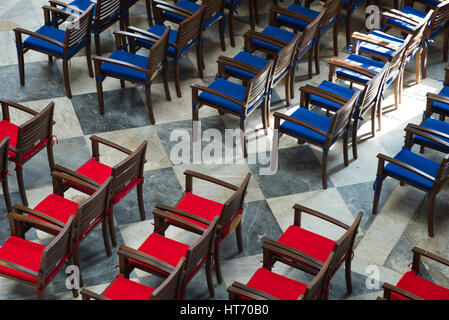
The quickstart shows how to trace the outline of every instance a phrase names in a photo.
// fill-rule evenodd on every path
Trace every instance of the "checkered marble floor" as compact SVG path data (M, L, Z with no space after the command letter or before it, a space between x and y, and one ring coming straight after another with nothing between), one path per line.
M426 92L439 92L444 76L444 65L441 61L442 40L438 38L431 46L428 67L428 77L417 86L414 81L414 61L407 66L403 104L399 110L386 113L383 118L383 130L372 139L363 139L359 145L359 159L344 167L341 142L335 145L329 153L329 186L326 191L321 188L320 150L308 145L297 145L295 139L281 137L278 172L271 176L261 175L259 170L264 166L241 160L234 164L172 164L170 153L175 142L170 139L174 129L191 130L191 83L210 84L217 71L216 60L219 55L233 56L243 48L243 33L249 29L247 8L244 4L236 17L237 47L231 48L227 37L227 52L221 52L215 27L205 33L205 78L199 80L196 69L196 56L190 54L181 61L182 98L176 98L171 66L169 70L172 101L166 102L161 81L154 83L152 96L157 125L150 125L144 105L142 88L129 83L121 90L119 80L107 79L104 83L105 116L99 114L94 78L89 78L83 52L71 60L70 75L73 99L66 98L63 85L61 61L48 64L46 56L32 52L25 54L26 86L20 88L13 30L16 26L36 30L43 22L42 7L46 0L0 0L0 98L19 102L38 111L52 101L56 102L54 132L60 142L54 146L56 163L75 169L90 156L90 136L96 134L134 150L143 140L149 140L144 189L146 221L139 221L136 192L132 192L114 208L118 243L137 248L153 230L152 210L157 202L173 205L183 191L185 169L193 169L239 185L248 170L253 173L245 206L243 221L244 252L238 254L234 236L229 237L222 243L222 264L224 281L220 286L215 283L216 299L227 299L226 288L235 280L245 282L262 263L261 245L264 238L276 239L293 221L292 206L296 203L311 207L350 224L360 210L364 215L356 243L352 269L353 293L347 296L342 266L331 282L330 299L373 299L382 294L380 288L368 289L366 284L371 266L378 266L380 282L396 283L411 261L411 248L416 245L447 258L449 221L449 192L447 188L440 193L436 202L434 239L427 236L425 195L410 187L403 187L389 178L384 184L379 213L373 217L371 210L378 153L393 155L400 150L404 140L404 128L408 122L418 123L424 110ZM116 247L111 258L106 256L100 229L97 229L80 245L81 269L85 286L99 293L118 274ZM52 191L46 152L41 152L24 167L27 194L32 207ZM332 55L331 34L324 37L320 61L322 73L307 80L305 60L300 63L296 81L296 96L292 104L299 104L298 88L306 83L317 85L327 78L327 61ZM233 129L238 128L238 119L219 115L216 111L204 108L201 112L202 128ZM35 299L33 289L0 277L0 299ZM189 285L186 294L187 299L209 299L204 271L200 270ZM46 299L72 299L71 294L65 287L65 274L61 270L46 290ZM342 232L304 215L304 226L334 239L340 236ZM424 261L425 276L447 286L449 282L448 273L437 265ZM144 0L131 10L131 25L147 28ZM0 201L0 246L9 236L9 226L3 201ZM193 187L204 194L224 202L228 194L221 190L207 188L200 182ZM283 84L273 92L273 110L287 112L293 108L284 108ZM102 34L102 51L106 57L114 48L112 32L118 25ZM299 280L307 281L311 278L293 269L276 265L274 270ZM161 280L141 272L133 272L132 278L142 283L157 285ZM196 238L178 230L169 230L168 236L190 244ZM260 1L261 27L268 24L268 11L272 1ZM364 31L363 9L359 8L354 17L354 30ZM103 161L112 165L120 159L120 155L105 150L101 152ZM26 238L41 243L48 243L49 239L43 232L29 232ZM9 179L13 202L20 202L15 176ZM255 114L248 120L247 129L261 128L260 115ZM391 88L385 92L384 107L393 105L393 94ZM344 58L344 34L339 32L340 58ZM11 118L20 123L27 120L14 113ZM442 155L426 151L426 156L438 159ZM368 133L370 124L367 120L360 133ZM293 1L284 0L281 5L285 7ZM79 202L79 194L72 197ZM262 130L257 134L263 138Z

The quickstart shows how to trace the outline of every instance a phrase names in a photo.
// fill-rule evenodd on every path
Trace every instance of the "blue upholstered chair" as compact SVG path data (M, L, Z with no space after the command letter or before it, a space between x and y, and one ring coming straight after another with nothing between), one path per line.
M409 125L405 130L407 134L404 146L401 151L392 158L382 154L378 154L379 161L376 181L374 185L373 215L377 213L378 205L384 178L391 177L399 181L403 184L407 184L423 191L427 194L428 206L428 235L433 238L433 217L434 205L437 194L449 181L449 154L445 155L440 162L434 161L415 153L411 151L412 143L414 139L413 136L418 135L431 141L445 148L449 148L449 143L436 136Z
M449 1L437 0L406 0L403 8L396 12L387 11L382 13L383 17L383 24L385 29L394 28L406 34L408 33L412 33L419 23L426 18L427 12L418 10L414 8L414 4L417 3L425 6L429 9L433 10L433 14L431 20L429 33L426 35L426 39L432 39L442 33L444 34L443 59L446 62L448 57L449 29ZM424 57L427 57L427 47L426 45Z
M134 27L128 27L128 29L135 33L139 33L150 38L155 36L160 37L166 31L167 26L163 24L164 19L162 14L171 13L182 16L186 19L179 23L178 31L171 29L169 33L169 43L166 55L172 59L174 67L174 73L177 96L181 98L181 92L179 68L179 62L190 50L196 47L197 62L199 77L203 79L204 75L203 69L205 69L203 55L201 40L202 24L202 20L205 8L204 6L194 13L189 14L161 4L156 4L153 8L153 12L156 24L145 31ZM136 50L142 47L149 49L153 46L153 42L146 41L142 39L136 39Z
M94 5L94 10L92 26L92 32L94 35L96 54L101 56L100 39L100 34L117 22L120 22L120 28L123 29L124 25L124 21L121 16L122 0L98 0L96 3L89 0L77 0L73 1L68 4L55 0L50 0L49 2L51 6L57 8L77 14L84 12L90 5ZM63 19L59 18L57 22L63 22Z
M68 98L72 97L70 86L68 71L69 60L84 47L86 50L86 56L89 73L89 76L93 77L93 73L91 61L90 41L92 22L91 24L94 6L92 5L80 15L69 13L66 11L49 6L43 6L45 21L44 25L34 32L20 28L14 28L16 41L18 58L20 80L21 86L25 86L24 55L29 49L47 54L51 63L53 57L61 58L62 60L64 83ZM65 30L60 29L54 26L55 22L50 18L59 15L71 20ZM24 42L22 38L23 34L30 36Z
M296 3L294 3L288 7L288 9L277 7L270 8L270 25L279 27L282 26L292 29L297 32L303 32L307 26L319 16L320 12L302 6ZM319 59L320 55L320 40L323 35L333 27L333 43L334 55L338 56L338 22L337 18L341 10L343 4L343 0L327 1L321 11L324 13L320 20L320 24L314 42L314 49L316 69L318 74L320 73Z
M198 121L200 108L205 105L217 109L221 114L228 113L240 117L240 129L244 135L247 117L259 107L261 107L262 122L265 130L267 129L267 114L267 104L269 100L271 80L273 64L273 60L269 61L262 70L226 57L220 56L218 60L219 64L219 72L216 80L207 87L196 84L192 85L192 104L193 108L192 121L194 122ZM231 67L241 69L254 74L253 78L247 81L245 85L241 85L227 80L228 76L225 72L226 67ZM243 135L242 140L243 153L245 158L247 157L246 138ZM193 136L194 141L200 138Z
M442 89L440 90L438 94L434 94L430 93L427 94L427 108L426 113L424 118L429 117L434 113L438 114L441 121L445 121L446 116L449 116L449 66L445 66L445 76L444 85Z
M161 71L163 74L163 81L167 100L171 101L168 83L167 70L167 49L169 40L170 28L168 27L161 36L154 35L147 37L137 33L119 31L114 32L116 45L116 50L107 58L95 56L93 58L95 66L98 99L99 103L100 114L104 114L104 107L102 83L106 77L111 77L120 79L122 87L124 87L124 81L130 81L145 86L146 106L149 116L150 122L155 125L155 120L152 107L151 98L151 88L152 82ZM133 48L138 40L153 43L148 56L136 54L132 50L128 51L127 47ZM128 41L126 48L121 45Z
M219 32L220 42L222 51L226 50L224 35L225 31L224 0L205 0L201 3L205 5L202 30L205 31L218 22L219 26L218 30ZM191 0L181 0L173 4L160 0L152 0L152 5L155 6L159 4L187 14L189 16L193 13L197 12L202 6ZM161 23L167 20L178 24L183 21L188 17L168 11L162 11Z
M319 146L323 149L322 160L322 183L323 189L327 189L327 158L330 147L336 142L339 137L343 136L344 163L346 167L349 164L348 159L348 135L353 112L359 96L359 92L355 92L351 97L347 98L323 91L309 85L306 85L304 89L318 97L329 100L341 107L334 112L332 116L328 116L309 110L309 101L303 95L301 98L301 106L296 109L291 115L282 114L278 112L274 113L275 123L275 133L273 139L278 140L282 134L286 134L295 138L300 142L307 142L311 144Z

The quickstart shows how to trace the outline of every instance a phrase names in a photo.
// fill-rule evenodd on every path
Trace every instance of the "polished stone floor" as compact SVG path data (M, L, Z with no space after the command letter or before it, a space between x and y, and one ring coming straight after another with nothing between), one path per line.
M399 109L383 115L383 128L373 139L363 139L359 145L359 159L344 167L341 141L332 148L329 155L329 186L326 191L321 188L321 151L309 145L297 145L295 140L287 137L281 138L278 173L270 176L262 175L260 170L264 165L238 159L235 164L175 164L170 154L175 143L170 137L174 129L191 130L191 83L209 84L217 73L216 60L219 55L233 56L243 48L243 33L249 29L247 4L243 5L235 19L237 36L235 49L226 37L227 52L220 51L216 27L205 33L205 79L198 79L195 54L190 54L181 61L182 98L176 98L174 83L170 82L172 101L166 102L161 80L154 84L152 97L157 124L151 127L146 114L142 89L128 82L123 90L118 80L108 79L104 82L105 116L99 114L94 79L89 78L83 52L71 60L70 75L73 99L66 98L62 80L62 66L60 61L49 64L46 56L33 52L26 53L26 85L22 88L19 83L15 43L12 29L16 26L36 30L43 22L42 6L46 0L0 0L0 98L14 100L39 111L51 101L56 102L54 132L60 142L54 147L56 163L75 169L90 156L90 135L95 134L134 150L144 139L149 141L145 171L144 197L147 220L140 222L136 194L132 192L114 208L118 242L137 248L153 230L152 210L157 202L172 205L181 195L184 184L184 170L189 169L212 175L238 185L248 171L252 172L243 221L244 251L238 255L233 235L224 241L222 247L222 263L224 282L218 286L215 281L216 299L227 299L226 288L234 281L246 282L261 263L261 243L266 238L276 239L293 221L292 206L296 203L311 207L350 224L360 210L364 215L356 243L352 269L353 293L347 296L342 266L331 282L330 299L374 299L380 295L382 282L396 283L412 262L411 248L415 245L448 258L449 191L446 187L437 198L435 210L435 237L427 237L427 208L425 194L408 186L402 187L394 180L385 180L379 212L375 217L371 213L378 152L392 156L400 150L404 140L404 129L408 122L419 123L424 110L426 93L440 91L444 75L444 64L441 60L442 41L440 36L430 47L427 78L417 85L414 80L414 60L406 67L403 102ZM93 232L80 246L81 269L86 287L100 293L118 272L117 247L112 257L106 257L100 229ZM35 205L52 191L46 153L42 152L25 166L25 183L31 207ZM332 33L324 36L320 60L322 73L307 80L305 60L300 63L296 81L296 89L305 84L318 84L328 77L328 61L332 54ZM215 128L221 130L238 128L238 119L205 108L201 111L202 129ZM33 289L0 277L0 299L32 299L36 297ZM65 273L61 270L46 290L46 299L71 299L71 293L65 287ZM186 294L187 299L209 299L204 271L200 270L189 285ZM449 273L438 265L423 260L424 276L449 287ZM304 215L304 226L336 240L342 232ZM143 0L131 12L131 24L143 28L147 26ZM284 108L284 92L282 83L273 93L272 108L283 113L293 108ZM4 204L0 200L0 246L9 237L9 231ZM102 52L107 57L114 47L112 32L118 25L102 34ZM276 266L275 271L306 282L310 277L289 268ZM134 272L132 278L142 283L155 285L161 281L142 272ZM261 17L260 29L268 23L268 10L272 1L259 1ZM190 244L195 238L179 230L170 230L166 235ZM203 187L204 194L223 202L228 195L220 190ZM358 8L353 21L354 30L364 31L363 8ZM50 240L43 232L30 232L27 239L46 244ZM247 129L261 128L260 115L256 112L248 121ZM13 202L20 202L15 176L9 179ZM122 158L105 150L101 154L105 162L113 164ZM339 32L339 58L346 57L344 34ZM373 268L378 271L380 286L368 286ZM385 93L384 107L393 106L393 92L389 88ZM426 151L425 156L441 160L441 154ZM272 130L264 139L262 130L257 132L258 137L270 142ZM367 120L360 133L368 133L370 125ZM22 122L27 120L13 113L13 121ZM293 106L300 102L297 90ZM293 1L284 0L281 5L285 7ZM204 184L198 183L195 190L201 190Z

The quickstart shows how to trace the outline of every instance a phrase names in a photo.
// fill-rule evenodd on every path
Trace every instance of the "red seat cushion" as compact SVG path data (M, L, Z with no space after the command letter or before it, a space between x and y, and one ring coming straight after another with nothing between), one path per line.
M94 159L91 159L82 166L77 170L75 171L95 181L100 184L103 184L112 173L112 168L104 164L99 162Z
M35 210L45 214L58 220L65 224L68 220L71 215L75 214L79 204L75 202L65 198L53 193L48 196L37 205L34 209ZM43 220L38 218L33 216L34 219Z
M413 270L404 274L396 286L402 289L426 300L449 300L449 289L438 285L419 276ZM393 293L391 295L391 300L408 300L404 297Z
M305 284L286 277L272 272L263 268L259 268L252 277L247 284L248 286L264 292L278 298L282 300L297 300L301 294L305 292L307 285Z
M13 147L16 147L19 127L6 120L2 120L1 122L0 120L0 141L4 139L5 137L9 137L10 138L9 145ZM15 152L9 150L8 153L10 156L15 157Z
M0 249L0 259L2 259L22 266L34 271L38 272L40 265L42 253L45 247L45 246L13 236L11 236ZM22 272L0 265L0 273L6 275L16 278L35 283L37 282L37 278Z
M204 198L200 197L189 192L183 198L177 206L177 209L183 210L203 218L211 222L215 217L220 215L223 208L223 204ZM198 221L181 216L184 219L192 222L206 229L208 226Z
M292 225L286 230L278 240L281 243L287 245L315 258L321 262L325 263L329 255L332 251L335 245L335 241L334 241L322 236L299 227Z
M111 284L106 290L103 294L106 297L113 300L149 300L154 290L153 288L144 285L130 280L120 276L118 276Z
M177 265L181 258L185 256L189 248L189 245L167 238L156 233L152 233L139 248L138 250L156 258L165 262L175 267ZM131 259L130 264L140 265L146 268L149 268L145 265Z

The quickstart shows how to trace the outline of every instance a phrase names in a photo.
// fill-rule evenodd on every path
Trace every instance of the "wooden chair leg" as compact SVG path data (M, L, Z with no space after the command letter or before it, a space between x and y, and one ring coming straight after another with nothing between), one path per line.
M399 107L399 87L400 83L399 81L399 77L397 77L394 82L394 93L395 107L396 111Z
M222 275L220 257L220 245L217 243L215 243L214 246L214 262L216 275L217 281L220 285L221 284L223 280Z
M221 48L222 51L226 51L225 36L225 23L224 18L221 18L219 22L219 33Z
M346 43L348 47L351 45L351 29L352 13L347 13L345 20L346 32ZM335 22L336 26L338 23L339 22Z
M174 73L175 79L175 85L178 98L181 98L180 78L179 71L179 63L176 59L174 63L174 67L175 75Z
M137 193L138 203L140 215L141 221L145 221L146 217L145 212L144 202L143 193L143 182L137 185Z
M52 142L48 142L47 145L47 154L48 160L50 171L50 173L53 169L54 165L54 160L53 149Z
M446 28L445 33L444 31L444 36L443 53L443 61L446 62L447 62L448 58L448 54L449 46L448 47L449 39L449 28Z
M68 64L68 60L64 59L63 60L63 76L66 93L68 98L71 99L72 97L71 89L70 86L70 82L69 78L68 69L69 65Z
M420 78L421 60L421 53L419 49L417 53L416 53L415 70L415 74L416 84L419 84L420 82Z
M425 79L427 76L427 64L428 52L428 48L425 46L423 50L421 65L421 75L422 79ZM447 52L446 53L447 55Z
M296 71L296 66L293 66L293 68L291 72L290 79L290 91L289 89L290 95L290 99L294 99L295 95L295 89ZM312 63L311 61L310 63Z
M353 158L356 159L358 158L357 141L358 122L358 119L355 119L353 124L352 131L352 144Z
M323 150L322 159L322 185L323 189L327 189L327 162L328 150Z
M255 30L255 23L254 4L255 0L249 0L249 10L250 26L251 30Z
M242 137L242 145L244 157L246 159L248 157L247 148L247 140L245 134L245 130L246 120L241 119L240 126Z
M308 78L311 79L312 79L313 75L313 50L309 50L308 57Z
M229 31L230 37L231 47L235 47L234 29L234 25L233 27L234 21L233 22L234 15L234 11L231 7L229 10L229 19L228 17Z
M200 39L197 44L197 53L196 51L197 59L197 63L199 78L203 79L204 78L204 74L203 69L204 69L203 62L202 42Z
M286 105L289 106L291 105L290 94L290 87L291 75L289 74L287 74L285 78L285 89Z
M254 11L255 21L258 26L260 24L260 20L258 4L258 0L254 0Z
M24 206L28 206L28 203L25 190L23 176L23 170L21 165L16 165L16 171L18 186L22 201L22 202Z
M320 61L319 63L320 55L320 39L318 39L315 44L314 52L315 58L315 63L316 73L319 74L320 74Z
M104 244L107 256L109 257L112 256L112 252L109 238L108 221L105 217L102 222L102 228Z
M422 154L425 152L425 147L426 146L422 145L421 144L419 152Z
M12 212L13 210L13 209L10 197L7 176L5 175L2 179L2 184L3 194L5 202L5 205L8 212Z
M351 254L349 254L345 261L345 275L346 279L347 293L350 294L352 293L352 289L351 270Z
M348 156L348 138L349 132L350 131L346 130L343 137L343 147L344 161L344 165L347 166L349 165Z
M212 258L211 256L207 258L206 263L206 275L207 283L209 291L211 297L214 297L215 295L213 283L212 274L212 263L211 258Z
M433 223L434 205L436 197L436 193L435 192L431 192L428 202L428 233L429 237L433 237L434 234L433 229Z
M101 56L101 50L100 41L100 37L99 33L97 33L94 35L94 39L96 55Z
M379 201L381 193L383 182L383 176L377 176L377 182L376 180L377 186L375 184L374 197L373 203L372 214L375 215L377 213Z
M169 88L168 77L168 65L167 63L164 67L164 70L162 71L163 77L164 88L166 96L166 100L169 101L171 101L171 97Z
M110 214L108 217L108 224L110 235L111 242L113 247L116 247L117 245L117 241L116 237L114 221L113 214L113 209L111 206L110 210Z
M25 78L24 61L24 56L22 51L20 50L18 50L18 61L19 73L20 83L22 87L25 85Z
M334 56L338 56L338 23L337 20L334 24L333 31L333 46Z
M99 107L99 111L101 115L104 115L104 101L103 96L102 79L98 79L96 80L97 94ZM98 78L98 75L97 76Z
M243 247L242 234L242 230L241 221L236 228L235 234L236 232L236 237L237 245L239 253L243 252Z
M155 120L152 106L151 91L151 85L149 85L145 87L146 105L147 110L149 117L150 122L153 126L155 124Z

